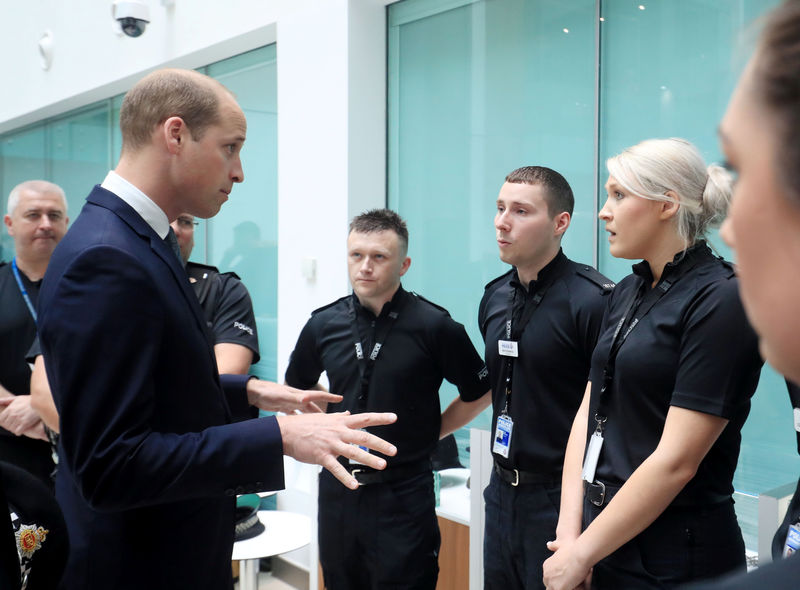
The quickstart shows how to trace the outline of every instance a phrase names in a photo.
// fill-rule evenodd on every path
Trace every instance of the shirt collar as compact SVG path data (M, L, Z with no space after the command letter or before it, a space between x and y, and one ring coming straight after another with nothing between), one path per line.
M169 220L165 212L141 190L112 170L107 175L102 183L101 187L115 194L133 208L156 233L162 240L166 237L169 230Z
M535 291L537 284L548 279L551 275L555 275L567 259L563 253L563 249L560 248L556 256L541 269L537 275L537 279L530 281L527 291L528 293L532 293ZM522 286L516 267L514 267L511 283L515 288L521 288Z
M705 257L714 257L705 240L698 240L695 244L675 255L672 261L666 264L659 281L660 282L676 272L683 266L689 264L693 264L697 261ZM643 279L649 284L652 284L653 278L652 271L647 261L645 260L633 265L632 268L633 273Z
M367 314L372 317L380 317L386 316L393 309L397 308L399 304L408 293L403 288L401 284L389 302L385 303L379 315L375 316L374 315L371 310L361 305L354 291L351 296L357 313L362 313Z

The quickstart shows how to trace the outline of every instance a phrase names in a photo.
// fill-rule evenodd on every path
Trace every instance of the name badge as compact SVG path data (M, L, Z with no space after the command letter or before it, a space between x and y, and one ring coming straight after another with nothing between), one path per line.
M599 457L603 442L603 437L601 433L597 431L595 431L590 438L589 444L586 451L582 473L582 479L590 483L594 482L596 469L598 463Z
M512 357L518 357L518 344L516 341L504 340L499 340L498 343L499 349L499 353L501 356Z
M492 451L497 454L502 456L507 459L509 455L510 444L513 428L513 420L508 416L504 414L499 416L497 420L497 424Z

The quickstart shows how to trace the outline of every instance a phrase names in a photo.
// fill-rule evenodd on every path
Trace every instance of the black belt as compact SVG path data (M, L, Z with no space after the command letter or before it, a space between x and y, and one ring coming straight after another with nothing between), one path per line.
M526 471L515 469L508 469L500 465L495 460L494 465L494 470L501 479L515 487L521 484L533 484L560 485L561 481L561 473L549 474Z
M731 500L731 496L729 495L707 492L688 496L690 497L684 498L677 497L669 507L672 508L691 508L712 505ZM621 486L599 482L588 483L584 481L585 498L594 505L600 507L609 502L619 490Z
M365 485L377 483L386 483L410 478L432 470L430 458L421 460L396 466L388 466L382 470L376 470L366 466L357 464L344 465L346 470L357 480L360 485Z

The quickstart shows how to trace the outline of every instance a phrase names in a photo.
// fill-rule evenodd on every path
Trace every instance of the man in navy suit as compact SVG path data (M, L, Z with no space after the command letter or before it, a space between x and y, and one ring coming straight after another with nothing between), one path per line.
M61 420L60 462L56 491L70 535L70 554L61 587L70 589L231 588L230 561L234 530L234 495L283 487L283 454L327 467L349 488L358 485L335 458L342 455L382 469L386 461L357 448L359 444L393 456L397 449L359 428L393 422L394 414L326 415L318 412L231 423L234 417L248 414L251 406L284 412L319 411L314 401L337 402L342 398L321 392L306 392L241 376L219 376L204 317L178 257L167 242L170 221L184 211L205 219L216 214L236 183L244 179L239 155L246 136L246 119L232 94L217 81L189 70L160 70L145 77L125 96L120 113L123 144L119 165L90 194L81 213L53 255L39 297L39 333L48 376Z

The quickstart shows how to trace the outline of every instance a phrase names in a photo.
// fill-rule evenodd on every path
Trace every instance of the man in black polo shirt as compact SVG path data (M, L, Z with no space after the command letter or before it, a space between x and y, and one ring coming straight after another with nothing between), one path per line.
M440 537L435 512L430 456L439 438L466 424L491 401L485 365L471 343L462 325L452 320L447 311L402 288L401 279L411 265L407 254L408 234L404 221L395 213L386 209L366 212L352 221L348 238L348 265L353 294L315 311L301 333L286 372L286 383L294 387L317 387L320 374L326 371L331 390L345 397L341 403L328 405L327 412L393 411L399 416L396 425L374 428L374 433L397 446L397 456L387 458L386 471L376 472L356 463L346 465L362 485L355 493L344 489L323 472L319 484L319 547L325 583L328 590L353 590L379 588L434 589L437 581ZM460 396L441 414L438 390L444 378L458 386Z
M232 272L220 273L216 267L189 261L194 245L194 230L196 222L192 214L182 213L170 224L173 229L189 279L201 305L209 328L213 335L215 356L220 374L247 374L251 364L258 362L260 358L257 331L252 301L247 289L238 276Z
M613 288L613 283L593 268L570 261L561 250L561 240L570 223L574 202L572 190L562 175L546 167L533 166L516 169L507 176L498 196L495 226L501 260L514 267L487 285L479 310L479 326L486 345L485 356L493 390L492 452L495 468L485 493L484 572L485 588L504 590L542 588L542 563L550 554L545 544L556 537L563 460L570 429L586 387L591 358L605 306L605 297Z
M15 256L10 262L0 264L0 340L3 352L0 356L0 458L31 473L52 489L50 475L54 466L40 417L31 406L29 391L31 370L26 361L26 354L36 336L36 306L40 285L54 248L66 232L68 222L66 201L63 190L53 183L37 180L24 182L14 188L9 195L7 211L4 220L8 233L14 240Z

